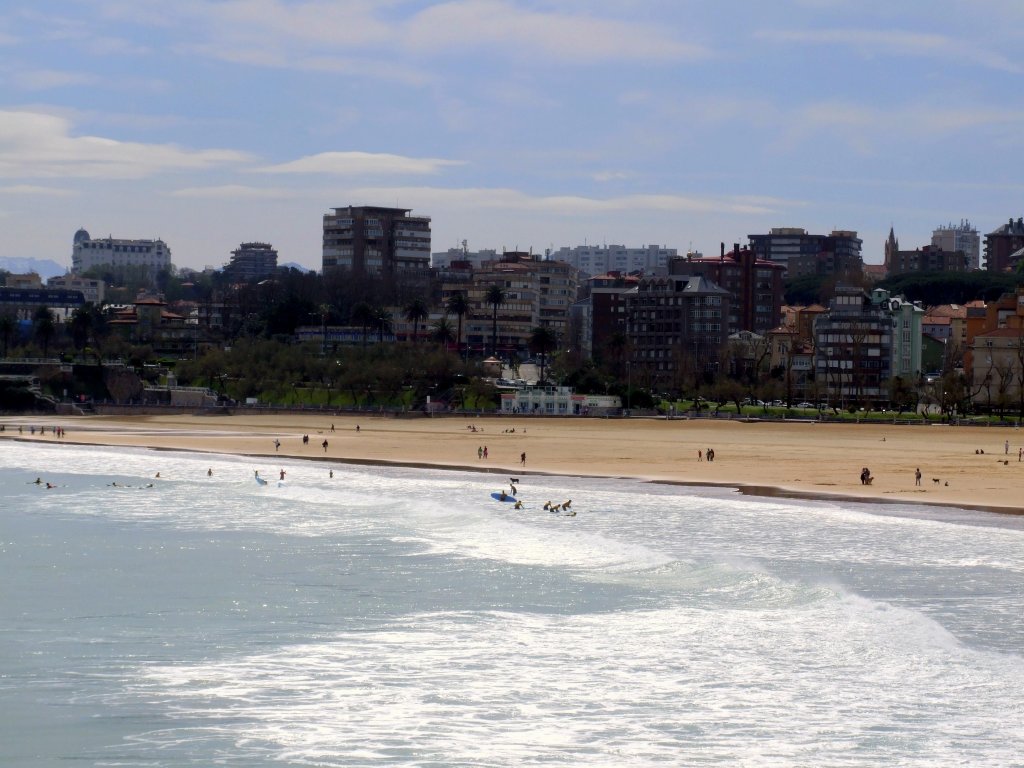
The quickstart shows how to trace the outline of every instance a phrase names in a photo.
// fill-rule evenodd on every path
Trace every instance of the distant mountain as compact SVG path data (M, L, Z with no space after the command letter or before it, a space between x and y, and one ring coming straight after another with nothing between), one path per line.
M20 257L0 257L0 269L17 274L23 274L31 272L38 273L43 280L56 276L63 275L68 271L67 267L49 259L24 258Z
M294 262L289 262L284 264L277 265L282 268L295 269L303 273L314 271L304 266Z

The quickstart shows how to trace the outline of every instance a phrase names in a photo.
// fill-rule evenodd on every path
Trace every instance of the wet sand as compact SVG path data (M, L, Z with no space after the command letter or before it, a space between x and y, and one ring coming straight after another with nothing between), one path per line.
M492 472L506 478L533 472L570 475L638 478L661 482L735 487L747 493L818 498L836 496L888 503L929 503L1013 513L1024 513L1024 462L1018 461L1018 451L1024 444L1024 433L1018 428L832 424L801 422L754 422L703 420L477 417L408 418L316 415L242 415L222 416L59 417L46 420L11 417L0 419L7 426L0 438L57 441L49 428L44 436L30 435L28 424L65 427L63 442L189 450L252 456L284 456L342 463L386 463ZM860 484L861 467L868 467L874 479L871 485ZM715 461L697 460L709 448L714 449ZM477 458L480 448L487 447L488 459ZM915 485L915 469L921 468L921 485Z

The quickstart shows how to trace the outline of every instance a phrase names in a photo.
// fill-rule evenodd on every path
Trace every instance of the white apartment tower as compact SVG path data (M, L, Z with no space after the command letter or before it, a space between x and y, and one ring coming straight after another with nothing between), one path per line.
M605 275L613 271L622 274L639 273L663 276L668 274L668 265L671 259L677 256L677 249L656 245L648 245L638 248L627 248L625 245L589 246L563 247L548 254L548 259L565 262L589 276Z
M931 243L933 247L948 252L963 251L967 257L969 270L980 270L981 237L979 233L966 219L962 219L959 225L949 224L944 227L937 228L933 231Z

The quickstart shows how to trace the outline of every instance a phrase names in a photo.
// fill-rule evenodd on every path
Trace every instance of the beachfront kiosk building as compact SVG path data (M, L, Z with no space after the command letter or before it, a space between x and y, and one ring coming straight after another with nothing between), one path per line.
M618 413L622 406L619 396L576 394L571 387L525 387L512 392L501 393L501 413L508 415L582 416Z

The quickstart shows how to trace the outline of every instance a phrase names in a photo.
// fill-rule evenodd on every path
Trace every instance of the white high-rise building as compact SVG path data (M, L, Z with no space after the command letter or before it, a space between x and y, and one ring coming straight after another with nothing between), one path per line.
M72 274L81 275L94 267L111 267L115 268L134 267L145 267L151 277L155 277L160 271L171 267L171 255L169 247L160 239L153 240L145 239L137 240L108 238L92 239L86 229L80 229L74 235L72 259Z
M962 251L968 256L968 270L980 270L981 237L979 233L966 219L962 219L958 226L951 223L944 227L936 228L933 232L931 243L933 247L947 252Z
M564 247L549 253L548 258L567 263L589 276L596 276L616 272L623 274L641 272L647 275L667 276L669 260L677 256L677 249L656 245L648 245L638 248L627 248L626 246L613 244L604 246L588 246Z

